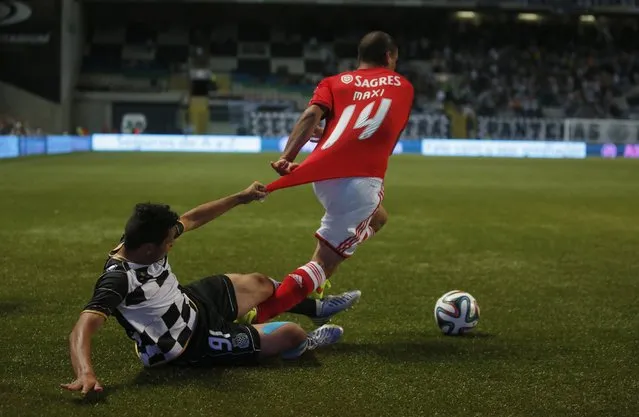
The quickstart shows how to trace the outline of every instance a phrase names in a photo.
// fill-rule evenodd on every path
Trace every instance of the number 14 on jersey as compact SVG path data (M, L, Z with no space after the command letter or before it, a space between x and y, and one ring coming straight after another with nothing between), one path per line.
M379 103L379 107L373 117L369 117L377 101L371 102L364 107L359 114L352 128L354 130L363 129L357 138L361 140L369 139L379 128L387 115L393 100L384 97ZM352 118L356 111L357 104L351 104L344 109L335 127L321 149L325 150L335 144L339 139L343 137L346 130L349 125Z

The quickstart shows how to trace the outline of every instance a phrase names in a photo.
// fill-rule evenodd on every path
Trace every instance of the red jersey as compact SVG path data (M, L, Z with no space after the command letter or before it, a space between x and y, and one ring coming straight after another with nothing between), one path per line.
M317 146L310 156L304 160L296 170L268 185L269 191L306 183L336 178L359 177L375 177L383 179L387 170L388 160L408 120L413 102L414 90L410 82L402 76L386 68L378 67L347 72L326 78L319 83L309 104L317 104L327 109L326 124L323 134Z

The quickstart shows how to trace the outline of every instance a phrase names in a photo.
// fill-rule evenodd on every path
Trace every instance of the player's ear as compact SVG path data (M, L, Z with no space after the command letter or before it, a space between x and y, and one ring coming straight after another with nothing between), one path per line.
M393 60L393 56L391 51L387 51L385 55L386 65L387 67L391 67L392 65Z
M387 51L386 54L386 66L389 68L394 69L395 67L398 56L398 53L395 51Z

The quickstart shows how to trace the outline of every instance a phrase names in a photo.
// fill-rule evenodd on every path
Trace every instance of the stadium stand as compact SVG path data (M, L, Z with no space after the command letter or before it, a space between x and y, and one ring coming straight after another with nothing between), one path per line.
M477 114L490 116L565 117L603 117L626 118L638 116L639 67L633 43L638 34L637 20L624 18L588 20L578 17L547 17L540 21L523 21L515 14L462 14L449 11L429 9L417 12L403 8L386 16L385 29L394 34L400 44L402 58L399 70L414 81L418 94L416 110L425 112L436 109L444 98L451 98L473 108ZM170 25L141 25L135 10L131 11L128 20L102 20L90 29L80 88L95 90L144 91L182 90L188 85L187 64L197 50L205 50L210 69L216 74L217 95L247 98L253 100L279 100L299 106L304 104L316 82L324 76L354 68L356 45L362 31L348 30L380 19L380 13L388 13L388 9L339 9L352 24L344 26L338 21L323 21L309 11L312 7L290 7L293 19L278 22L277 26L268 25L270 8L259 9L267 18L255 23L250 11L222 20L235 23L214 25L209 29L187 26L178 18ZM309 22L302 27L298 24L300 20Z
M26 122L21 121L7 115L0 115L0 135L8 135L31 136L43 136L44 132L39 128L33 128Z
M401 49L398 71L408 77L417 89L413 111L423 123L413 130L415 137L430 135L471 139L480 130L484 137L504 137L510 130L487 134L493 118L501 127L519 120L543 120L543 126L561 126L554 135L563 135L566 119L639 119L639 55L634 41L639 33L639 21L631 15L541 14L491 10L461 11L429 8L287 5L285 19L277 6L249 4L190 4L184 7L162 3L150 7L142 2L116 8L100 3L85 4L86 41L81 75L77 87L79 91L134 93L170 97L171 104L179 107L169 121L148 122L148 133L201 132L207 118L213 126L209 133L283 135L295 114L305 106L317 82L323 77L356 67L356 42L368 30L381 29L394 35ZM196 90L209 96L209 108L203 113L192 106L194 70L200 81ZM278 128L257 129L253 115L281 115ZM113 107L111 120L103 120L110 130L121 130L125 114ZM436 128L442 115L457 129ZM528 128L516 138L537 135Z

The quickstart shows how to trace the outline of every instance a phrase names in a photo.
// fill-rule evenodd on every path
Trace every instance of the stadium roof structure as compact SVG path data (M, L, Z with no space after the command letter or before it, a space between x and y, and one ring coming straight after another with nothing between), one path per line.
M420 7L445 8L472 10L480 9L513 10L526 10L542 12L571 13L635 14L639 13L639 0L181 0L182 3L204 3L221 4L225 3L256 4L297 4L322 5L377 6ZM128 0L83 0L86 2L109 3L122 2L132 2ZM166 0L136 0L141 3L166 2Z

